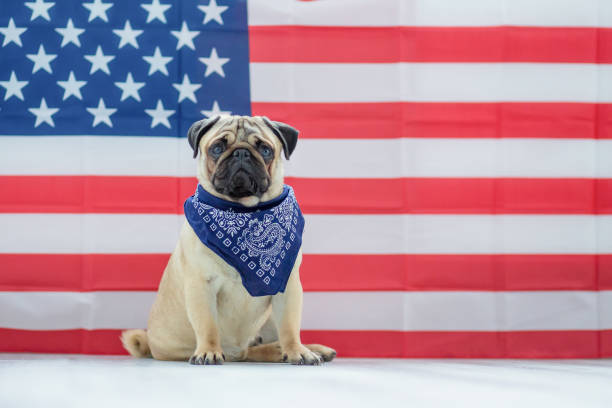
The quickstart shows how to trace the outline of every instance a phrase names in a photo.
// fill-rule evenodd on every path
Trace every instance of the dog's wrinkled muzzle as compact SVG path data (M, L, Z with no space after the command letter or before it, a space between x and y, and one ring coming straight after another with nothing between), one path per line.
M231 196L240 198L258 194L258 185L254 178L243 168L240 168L231 176L228 190Z

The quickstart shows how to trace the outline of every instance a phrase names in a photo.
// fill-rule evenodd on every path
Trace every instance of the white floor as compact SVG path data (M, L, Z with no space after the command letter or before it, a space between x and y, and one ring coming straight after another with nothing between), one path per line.
M339 359L319 367L295 366L276 364L231 363L220 366L191 366L185 363L116 357L49 355L0 354L0 407L146 407L241 407L245 408L283 406L288 408L305 407L313 408L366 406L371 408L394 407L543 407L612 407L612 360L570 360L556 361L496 360L402 360L380 359Z

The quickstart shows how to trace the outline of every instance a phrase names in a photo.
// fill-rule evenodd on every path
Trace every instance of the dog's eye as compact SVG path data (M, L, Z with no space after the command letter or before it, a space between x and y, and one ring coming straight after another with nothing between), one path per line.
M210 147L209 152L214 156L218 156L222 154L225 150L225 144L221 141L214 144Z
M258 148L259 152L261 153L264 158L270 157L271 156L273 152L272 149L268 146L264 144L261 144Z

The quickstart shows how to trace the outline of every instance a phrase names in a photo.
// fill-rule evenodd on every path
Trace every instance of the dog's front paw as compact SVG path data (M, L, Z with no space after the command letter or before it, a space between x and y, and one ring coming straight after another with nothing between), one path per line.
M189 363L195 365L218 365L222 364L225 360L225 356L220 348L211 350L201 351L196 350L196 352L189 358Z
M310 350L300 343L299 345L288 349L283 350L283 361L288 362L295 365L319 365L322 363L322 359L320 355Z

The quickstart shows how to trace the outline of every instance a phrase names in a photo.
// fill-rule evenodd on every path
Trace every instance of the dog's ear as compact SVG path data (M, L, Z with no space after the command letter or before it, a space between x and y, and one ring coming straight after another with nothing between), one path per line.
M204 134L213 127L216 122L220 119L220 116L214 116L216 117L201 120L193 123L188 131L188 139L189 143L193 150L193 158L197 157L199 143Z
M275 134L281 141L286 159L288 159L296 147L299 131L291 126L281 122L273 121L269 120L267 117L263 117L263 119L266 124Z

